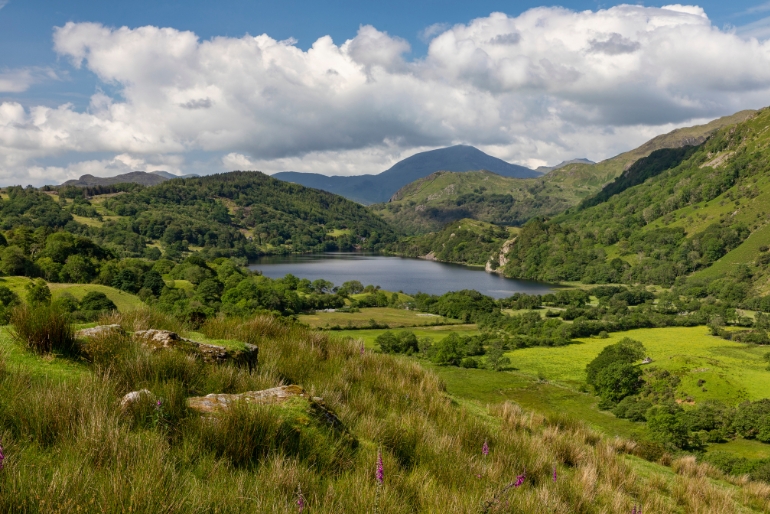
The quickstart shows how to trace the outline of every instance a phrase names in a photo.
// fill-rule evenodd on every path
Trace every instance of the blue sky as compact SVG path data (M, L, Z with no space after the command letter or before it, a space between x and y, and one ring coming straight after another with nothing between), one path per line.
M473 144L501 158L533 166L572 157L607 158L663 130L770 103L770 80L762 71L770 61L770 49L765 42L770 33L770 1L698 2L700 9L653 10L668 3L635 4L647 10L614 7L621 4L590 1L543 4L538 2L460 1L321 2L317 1L133 1L129 2L0 0L0 151L0 183L56 181L87 170L107 175L133 168L168 169L175 173L221 171L235 166L260 168L270 172L291 169L336 174L375 173L415 151L461 142ZM146 45L155 41L161 54L178 43L186 46L185 65L178 55L160 55L157 61L181 66L174 79L143 71L154 62ZM731 68L732 81L690 63L686 52L711 52ZM678 64L660 52L663 37L694 46L683 51ZM236 46L264 33L275 43L293 38L288 50L261 42L247 50ZM328 62L341 81L333 86L312 75ZM536 10L553 32L546 33L527 21ZM113 135L96 144L89 130L97 126ZM315 52L310 49L322 37L330 35L334 46ZM246 98L238 80L260 91L259 98ZM571 38L570 22L585 29L583 40ZM628 11L639 17L639 26L619 23ZM302 89L283 95L297 85L286 76L307 77ZM189 132L189 123L200 123L205 137ZM217 123L231 115L233 135ZM141 28L173 28L173 34L151 33ZM211 66L211 55L226 55L222 66ZM187 116L167 125L173 108ZM663 73L653 77L644 67L660 66ZM506 13L507 20L489 18L492 12ZM110 59L123 60L127 71L114 66ZM234 134L254 131L252 140ZM156 98L153 90L166 92L164 99ZM610 83L633 92L626 96ZM736 59L756 51L755 59ZM276 68L287 82L276 81ZM682 62L693 69L681 74ZM664 27L676 25L677 35ZM647 36L635 39L642 29Z

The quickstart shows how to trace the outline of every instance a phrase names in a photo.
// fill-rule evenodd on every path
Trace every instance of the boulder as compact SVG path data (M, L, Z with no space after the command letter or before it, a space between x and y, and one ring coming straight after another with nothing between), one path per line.
M115 334L123 334L125 333L121 326L116 324L112 324L110 325L101 325L90 328L83 329L75 332L75 337L79 339L85 339Z
M212 415L226 410L235 403L242 402L249 404L281 404L295 398L299 398L307 402L309 414L321 423L330 427L336 431L345 433L353 439L344 425L334 412L324 402L323 398L317 397L310 397L303 388L297 385L287 385L259 391L251 391L238 394L211 394L200 397L191 397L186 400L189 408L205 415Z
M192 397L188 398L187 403L191 409L204 413L210 413L218 411L226 410L232 403L242 401L248 403L259 404L282 403L292 398L301 397L307 398L307 395L302 387L294 385L289 385L258 391L253 391L236 394L211 394L201 397Z
M121 399L120 406L120 410L124 413L144 398L154 401L155 397L152 392L146 389L141 389L141 390L128 393Z
M258 363L258 349L255 345L245 344L244 350L237 350L229 349L223 346L202 343L181 337L173 331L149 329L135 332L134 339L154 351L166 349L177 349L198 356L207 363L221 363L229 361L246 365L251 369Z

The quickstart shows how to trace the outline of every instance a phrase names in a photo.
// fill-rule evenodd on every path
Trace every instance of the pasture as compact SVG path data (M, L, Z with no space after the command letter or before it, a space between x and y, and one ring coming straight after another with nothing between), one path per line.
M104 293L109 299L113 301L120 312L125 312L139 308L141 308L144 304L137 296L105 285L93 284L47 283L54 299L66 292L72 295L79 301L89 292L95 291ZM0 285L7 287L14 292L23 300L26 296L26 291L25 286L32 281L28 277L12 276L7 277L0 277Z
M441 324L443 325L460 324L460 321L435 315L408 310L385 307L363 309L359 312L325 312L319 311L315 313L299 315L298 317L301 322L307 324L313 328L327 328L336 326L345 327L349 326L358 327L365 327L370 325L370 320L374 320L379 324L386 324L392 328L412 327Z

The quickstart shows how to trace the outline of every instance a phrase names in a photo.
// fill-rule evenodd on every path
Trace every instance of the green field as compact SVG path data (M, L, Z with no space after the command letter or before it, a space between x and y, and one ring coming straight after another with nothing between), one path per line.
M84 363L53 356L40 356L32 353L23 348L11 338L11 327L0 327L0 353L4 358L8 370L21 370L37 377L44 377L54 380L65 380L79 377L89 373L89 369Z
M124 312L142 307L145 304L135 295L107 286L96 284L79 284L57 283L48 283L48 286L54 298L56 298L65 292L72 294L76 299L80 300L89 292L95 291L104 293L117 307L119 311ZM16 293L20 298L24 299L26 295L26 291L25 286L32 280L26 277L12 276L8 277L0 277L0 285L7 287Z
M348 326L361 327L368 326L373 318L380 324L386 324L392 328L409 327L439 324L460 324L460 321L439 316L401 309L382 307L377 308L367 308L357 312L348 313L344 312L317 312L313 314L300 315L298 319L314 328L326 328L336 326L344 327Z
M644 329L614 333L607 339L581 339L575 344L557 348L536 347L508 353L513 365L519 372L535 377L539 375L549 380L575 388L585 382L585 366L606 346L627 337L641 341L645 346L654 366L675 372L682 380L679 392L682 397L692 397L696 402L711 399L716 399L731 403L768 397L770 393L770 371L766 371L767 363L762 359L768 349L760 346L737 343L708 335L707 327L671 327L673 328ZM705 392L697 386L697 380L705 380Z
M611 334L608 339L581 339L574 344L561 347L538 347L512 351L507 354L513 365L504 372L454 367L441 367L421 359L420 363L438 374L446 384L447 392L458 401L490 405L509 400L546 415L566 414L581 420L611 436L633 437L645 434L645 424L616 418L612 413L598 410L598 397L578 390L585 382L585 366L606 346L628 336L643 343L654 362L650 365L669 370L680 376L682 380L678 393L679 398L692 398L696 403L708 399L717 399L729 403L770 397L770 372L763 357L769 348L737 343L709 335L706 327L674 327L660 329L643 329ZM770 446L756 441L739 439L723 444L711 445L710 450L727 452L749 458L770 458ZM479 333L473 324L411 330L419 337L428 336L438 340L453 332L469 335ZM352 330L337 332L341 335L362 340L368 348L377 348L373 340L386 330ZM705 392L696 385L699 379L705 380Z
M443 338L454 332L463 335L473 335L478 334L478 330L475 324L460 324L455 325L428 327L421 327L408 330L414 333L418 338L423 337L430 337L435 341ZM375 342L375 338L387 330L385 329L365 329L363 330L347 330L335 331L334 333L344 337L348 337L363 341L367 348L376 348Z

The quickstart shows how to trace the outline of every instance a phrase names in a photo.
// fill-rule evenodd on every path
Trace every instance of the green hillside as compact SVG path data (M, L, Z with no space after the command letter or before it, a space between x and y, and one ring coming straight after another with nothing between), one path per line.
M465 218L470 218L505 225L516 225L534 215L552 216L577 203L584 197L585 193L549 183L544 179L519 179L500 176L488 171L460 172L438 172L410 184L399 190L390 202L371 206L371 210L408 234L419 234L438 230L446 224Z
M389 250L400 255L411 257L420 257L445 262L450 262L481 266L485 266L491 259L493 263L499 261L498 253L505 242L515 236L519 229L515 227L503 227L489 223L472 219L462 219L446 225L441 231L415 236L407 237L390 246ZM491 265L496 269L498 265Z
M460 173L438 172L405 186L394 195L390 202L371 206L372 210L406 233L415 234L437 231L446 224L464 218L471 218L506 225L520 225L534 216L552 217L595 194L606 184L619 176L633 164L657 150L699 145L714 131L742 122L756 111L742 111L731 116L724 117L703 125L679 129L657 137L637 148L596 164L574 163L552 171L540 178L520 179L502 177L486 171Z
M692 275L694 279L717 279L701 285L704 291L719 297L741 300L757 292L766 292L768 287L767 248L770 243L770 172L770 110L765 109L738 125L721 129L694 151L682 153L683 160L669 169L617 194L606 194L611 186L585 205L596 204L582 209L574 209L550 221L534 220L523 227L519 237L507 255L509 261L504 270L507 276L557 281L648 283L672 286L679 277ZM623 179L635 182L632 176Z

